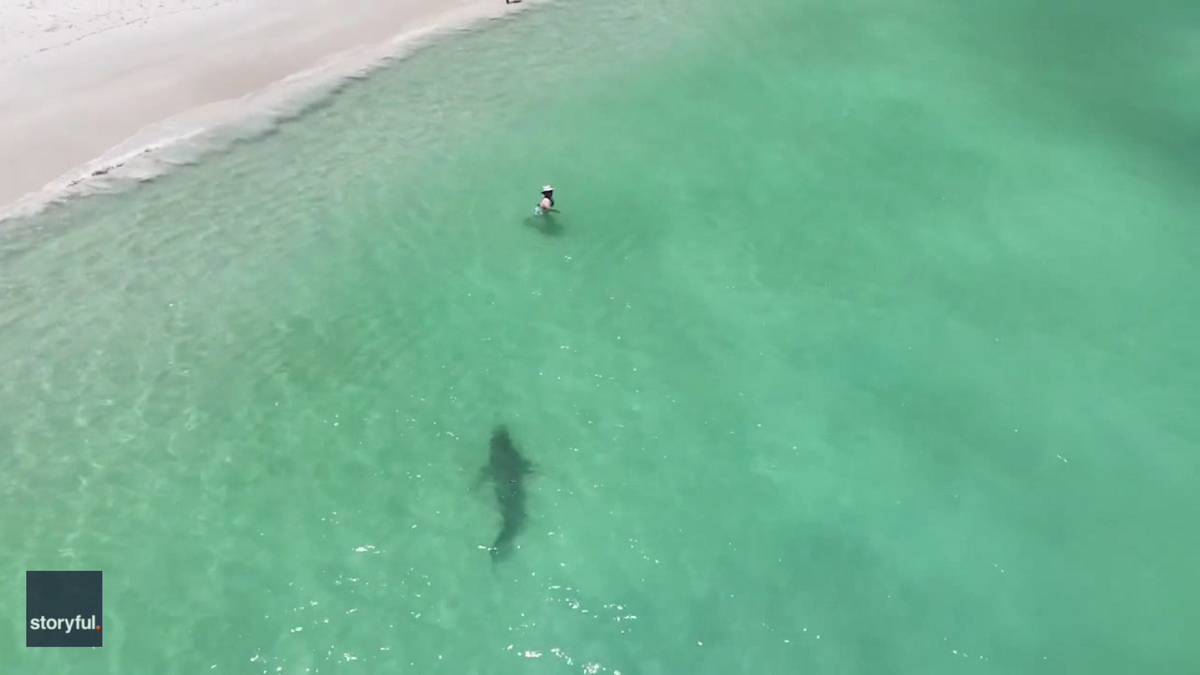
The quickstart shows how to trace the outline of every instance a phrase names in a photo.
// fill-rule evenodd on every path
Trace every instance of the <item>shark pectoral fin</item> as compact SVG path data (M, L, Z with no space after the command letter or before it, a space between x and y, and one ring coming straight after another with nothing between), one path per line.
M478 490L488 479L490 477L486 467L479 471L477 476L472 485L472 490Z

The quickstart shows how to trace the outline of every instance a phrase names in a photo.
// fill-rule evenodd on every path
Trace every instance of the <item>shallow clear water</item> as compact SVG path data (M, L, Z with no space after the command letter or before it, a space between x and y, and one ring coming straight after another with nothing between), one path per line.
M852 2L631 0L622 4L563 2L434 46L357 85L274 134L125 194L80 200L7 232L0 247L0 566L0 647L11 673L942 673L1187 672L1200 658L1187 627L1199 620L1194 523L1200 430L1195 312L1200 19L1190 6L1005 3L1006 9L967 10L950 1ZM24 650L24 569L102 569L106 573L103 650ZM490 491L473 487L494 424L505 422L537 470L518 552L494 568L484 550L500 526ZM559 186L556 228L534 228L527 219L542 182Z

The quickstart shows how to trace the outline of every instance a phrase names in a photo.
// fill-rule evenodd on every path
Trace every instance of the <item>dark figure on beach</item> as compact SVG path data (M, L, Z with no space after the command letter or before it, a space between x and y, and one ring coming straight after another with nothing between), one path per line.
M495 494L501 517L501 528L489 551L494 563L506 558L512 551L515 538L523 527L527 516L525 508L526 497L525 478L534 472L532 464L522 456L505 427L499 426L493 431L490 444L488 465L483 469L481 480L491 479L494 485Z

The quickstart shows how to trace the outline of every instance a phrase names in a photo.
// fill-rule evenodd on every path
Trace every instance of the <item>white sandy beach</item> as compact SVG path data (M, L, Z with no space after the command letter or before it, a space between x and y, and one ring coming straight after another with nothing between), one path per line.
M362 49L359 59L378 57L382 49L397 49L396 39L503 14L530 4L506 6L502 0L5 0L0 3L0 213L20 200L39 199L92 171L104 171L117 145L135 149L139 137L153 138L156 124L191 113L194 128L205 114L216 119L223 104L266 89L299 72L348 60L347 53Z

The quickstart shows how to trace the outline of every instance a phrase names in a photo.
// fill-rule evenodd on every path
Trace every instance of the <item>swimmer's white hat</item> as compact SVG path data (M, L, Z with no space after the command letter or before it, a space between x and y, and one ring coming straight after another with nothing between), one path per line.
M548 192L553 191L554 188L550 185L544 185L542 189L542 192Z

